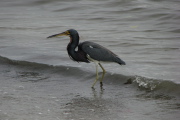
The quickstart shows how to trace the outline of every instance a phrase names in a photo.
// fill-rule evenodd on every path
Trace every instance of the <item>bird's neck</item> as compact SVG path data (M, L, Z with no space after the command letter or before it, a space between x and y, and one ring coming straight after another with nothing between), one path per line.
M76 50L74 49L78 46L79 42L79 35L77 34L78 35L70 36L70 41L68 45L68 47L71 47L69 48Z
M75 50L77 46L78 47L79 41L79 35L77 34L74 36L70 36L70 42L67 47L67 50L70 57L71 58L75 61L80 62L88 62L86 63L90 62L86 59L86 54L82 51L79 50L79 47L78 50Z
M67 49L69 56L71 56L74 60L78 59L76 53L77 55L77 51L75 51L75 50L79 43L79 35L73 35L75 36L70 36L70 41L67 47Z

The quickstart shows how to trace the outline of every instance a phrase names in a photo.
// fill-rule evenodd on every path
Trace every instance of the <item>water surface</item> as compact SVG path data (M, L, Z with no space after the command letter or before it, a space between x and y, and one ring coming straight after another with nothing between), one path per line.
M17 120L26 119L51 120L72 119L113 120L125 119L126 120L153 120L163 120L175 119L179 117L180 75L179 73L180 69L180 23L180 15L179 0L169 0L110 0L79 0L75 1L69 0L18 0L14 1L8 0L1 0L0 3L0 90L0 119L4 120L9 119ZM50 39L45 39L50 35L62 32L72 28L76 29L79 32L81 41L92 41L100 44L110 49L128 64L124 66L120 66L114 63L102 64L108 73L105 76L103 89L99 89L99 84L95 85L95 89L90 89L95 77L95 64L78 63L70 60L67 54L66 47L69 41L69 37L65 37ZM129 80L133 84L123 84Z

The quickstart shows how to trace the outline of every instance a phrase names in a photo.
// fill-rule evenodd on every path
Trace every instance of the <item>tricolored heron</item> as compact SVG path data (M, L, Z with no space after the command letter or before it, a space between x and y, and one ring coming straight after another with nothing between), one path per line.
M73 29L71 29L64 32L53 35L52 35L46 38L51 38L61 36L68 36L70 37L70 41L67 47L67 50L69 55L72 60L79 62L84 62L89 63L91 61L95 63L96 65L96 78L92 86L93 88L94 86L98 80L99 79L98 74L98 65L100 66L103 72L102 76L100 80L100 84L102 88L102 81L104 77L105 72L106 72L102 65L101 66L101 62L113 62L117 63L121 65L125 65L125 62L122 60L115 54L106 48L100 45L93 42L87 41L83 42L79 44L79 35L77 31ZM75 49L78 47L78 48L76 51Z

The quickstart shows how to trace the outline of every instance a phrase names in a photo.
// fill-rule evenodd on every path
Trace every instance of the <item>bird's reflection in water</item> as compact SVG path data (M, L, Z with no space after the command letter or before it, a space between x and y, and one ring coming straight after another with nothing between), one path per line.
M92 88L92 92L94 99L99 100L97 99L102 99L104 92L105 89L104 89L102 85L99 90L99 94L97 91L93 86Z

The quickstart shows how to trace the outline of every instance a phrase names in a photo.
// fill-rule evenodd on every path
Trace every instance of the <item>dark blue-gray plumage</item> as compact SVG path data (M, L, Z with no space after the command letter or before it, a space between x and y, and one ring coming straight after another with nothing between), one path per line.
M101 62L115 62L121 65L125 65L125 62L121 60L118 56L109 50L102 46L98 44L91 42L87 41L79 44L79 48L87 54L93 59Z
M100 63L101 62L113 62L117 63L121 65L125 65L125 62L122 60L115 54L106 48L96 43L88 41L84 42L79 44L79 35L77 31L73 29L72 29L65 31L65 32L49 36L48 38L56 37L61 36L68 36L70 37L70 41L67 47L67 50L69 55L72 60L79 62L85 62L89 63L91 61L95 63L96 63L96 79L92 87L94 87L94 86L98 80L98 65L102 68L103 72L103 74L100 81L101 87L102 85L102 81L104 77L105 71L105 70ZM76 47L78 47L77 52L76 49L75 51Z

